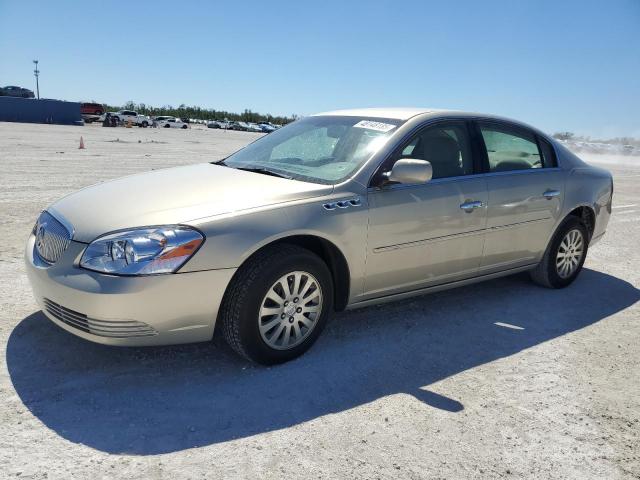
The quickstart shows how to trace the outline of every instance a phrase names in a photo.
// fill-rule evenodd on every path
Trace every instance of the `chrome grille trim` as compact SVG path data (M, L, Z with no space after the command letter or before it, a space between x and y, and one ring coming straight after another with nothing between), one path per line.
M117 321L98 320L89 317L84 314L71 310L56 303L44 297L43 301L46 311L55 318L68 325L89 334L105 337L116 338L121 338L147 336L157 335L158 332L146 323L131 320Z
M35 237L35 251L42 260L49 264L53 264L57 262L69 245L71 240L71 232L59 221L45 210L39 217L34 229Z

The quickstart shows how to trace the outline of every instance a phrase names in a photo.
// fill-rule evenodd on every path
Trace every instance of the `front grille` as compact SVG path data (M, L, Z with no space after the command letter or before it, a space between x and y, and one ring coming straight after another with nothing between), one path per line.
M35 227L35 248L38 256L46 262L50 264L57 262L69 245L71 238L71 234L60 222L46 211L41 213Z
M92 319L83 314L64 307L44 297L44 303L46 311L54 317L64 323L74 328L90 334L104 337L117 338L148 336L156 335L157 331L147 324L136 321L109 321Z

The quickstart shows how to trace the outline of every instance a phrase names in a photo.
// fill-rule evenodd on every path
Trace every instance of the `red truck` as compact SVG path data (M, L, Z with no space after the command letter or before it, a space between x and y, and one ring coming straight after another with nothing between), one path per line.
M81 115L94 115L101 116L105 111L104 106L100 104L96 103L81 103Z
M88 102L84 103L81 103L80 110L81 110L81 114L86 123L91 123L91 122L99 120L100 116L105 113L105 109L103 105L97 103Z

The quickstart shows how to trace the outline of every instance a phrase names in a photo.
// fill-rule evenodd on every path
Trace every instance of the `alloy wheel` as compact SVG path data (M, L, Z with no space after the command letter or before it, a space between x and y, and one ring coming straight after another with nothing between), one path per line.
M284 275L271 286L263 299L258 318L260 334L263 340L269 347L279 350L288 350L298 345L308 337L315 327L321 314L323 299L322 289L316 278L308 272L300 271L295 271Z
M578 229L574 229L567 232L560 244L556 257L556 270L559 276L564 279L568 278L575 273L579 266L584 252L584 241L582 233Z

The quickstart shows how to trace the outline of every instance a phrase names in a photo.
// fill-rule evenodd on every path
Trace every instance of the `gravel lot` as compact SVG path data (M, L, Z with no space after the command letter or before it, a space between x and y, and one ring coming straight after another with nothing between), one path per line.
M298 360L276 368L255 367L239 359L219 340L206 344L143 349L119 349L87 343L56 327L37 310L22 265L23 244L39 212L58 197L87 185L139 171L218 159L260 135L204 129L178 130L55 126L0 123L0 223L3 241L0 245L0 426L0 477L64 479L108 478L151 479L232 478L537 478L541 479L640 478L640 252L640 157L592 157L588 160L606 165L615 175L614 213L605 238L590 251L583 273L572 286L560 292L535 287L523 274L411 300L337 315L310 353ZM520 326L520 330L497 325L496 321ZM81 134L87 149L77 149Z

